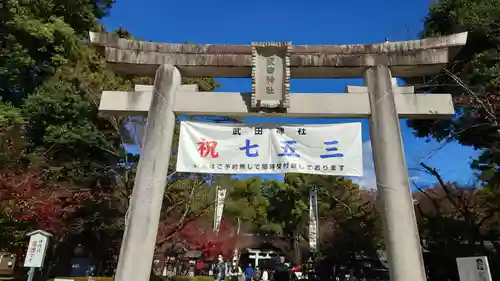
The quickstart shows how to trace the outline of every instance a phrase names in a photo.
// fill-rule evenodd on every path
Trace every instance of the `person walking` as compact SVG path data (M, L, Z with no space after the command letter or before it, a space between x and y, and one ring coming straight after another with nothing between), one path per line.
M290 271L286 265L285 262L284 257L280 257L280 259L275 265L273 276L273 281L289 281L290 279Z
M254 277L254 270L251 264L248 264L248 265L245 270L245 280L248 281L252 281Z
M219 254L217 263L214 265L213 272L215 280L216 281L224 281L226 274L227 269L224 261L222 255L220 255Z
M243 276L243 273L241 267L238 266L236 260L233 260L233 261L226 275L230 277L230 281L239 281L239 277Z
M260 266L256 266L255 269L254 274L254 278L253 276L254 281L260 281L261 279L262 274L262 270Z
M261 281L269 281L269 273L267 268L264 268L262 271Z

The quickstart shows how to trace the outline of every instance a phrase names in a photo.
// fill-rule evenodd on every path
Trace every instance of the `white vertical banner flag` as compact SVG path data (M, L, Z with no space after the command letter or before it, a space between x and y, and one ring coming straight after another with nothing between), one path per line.
M299 173L350 176L363 176L361 123L330 124L312 125L277 125L223 124L182 121L181 125L177 164L177 171L182 172L206 173L247 174L283 173Z
M221 219L222 219L224 204L225 199L227 191L228 190L220 188L220 186L217 186L216 193L216 205L214 217L214 231L219 234Z
M309 213L309 239L310 249L313 251L317 251L318 243L318 219L317 196L317 191L315 187L311 189L310 188Z

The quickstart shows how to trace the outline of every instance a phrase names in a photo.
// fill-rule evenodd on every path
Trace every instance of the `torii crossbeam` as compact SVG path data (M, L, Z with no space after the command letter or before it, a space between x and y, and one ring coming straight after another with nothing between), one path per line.
M248 116L293 117L298 118L302 117L343 118L368 118L371 113L367 87L348 86L348 94L338 93L298 93L290 95L290 106L286 111L265 113L251 108L250 103L251 93L223 92L197 92L195 85L181 85L173 105L173 111L178 115L221 116L241 117ZM395 102L399 118L426 119L431 114L433 118L447 118L454 114L453 103L450 94L413 94L413 87L404 87L400 89L410 89L412 94L395 94ZM110 91L104 91L102 95L99 112L112 115L147 115L153 96L153 86L143 85L136 85L136 91L132 92Z
M383 219L391 280L400 281L425 281L426 279L408 177L398 118L448 118L455 112L450 94L414 94L413 87L396 87L391 77L411 77L438 73L467 41L466 33L427 39L366 45L318 46L292 46L287 43L261 43L249 45L214 45L168 44L120 39L115 35L90 33L90 43L100 50L114 70L123 73L142 75L156 75L153 86L138 85L134 92L120 92L104 91L101 100L100 111L107 114L126 114L130 115L147 114L148 120L123 240L115 281L145 281L149 279L169 161L176 115L263 116L361 118L369 118L378 193L379 209ZM254 86L253 94L237 93L216 93L198 92L195 85L181 85L181 73L185 76L236 77L255 77L259 56L255 49L269 47L280 49L284 55L280 65L283 71L282 96L270 102L255 90L262 86ZM341 77L364 77L366 87L347 86L347 94L288 94L289 78L336 78ZM273 108L260 107L262 101L279 106Z

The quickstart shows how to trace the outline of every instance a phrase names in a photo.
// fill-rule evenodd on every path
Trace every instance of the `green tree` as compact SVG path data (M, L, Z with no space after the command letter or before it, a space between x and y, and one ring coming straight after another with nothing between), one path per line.
M455 257L467 255L488 255L495 257L500 249L496 243L499 239L497 215L499 200L498 188L500 180L499 166L500 160L500 149L498 145L500 138L499 119L500 59L499 61L500 31L498 24L500 17L500 0L445 0L435 2L430 8L427 16L424 21L422 36L437 36L466 31L469 33L467 45L440 75L426 78L422 90L436 92L452 93L456 98L460 96L456 117L451 120L429 121L413 120L408 123L413 128L418 137L431 137L444 141L457 141L464 145L471 146L482 151L481 155L473 161L471 167L478 170L480 179L486 182L486 186L478 190L442 181L437 171L424 165L422 166L437 178L439 183L435 188L423 190L418 194L418 203L419 225L424 248L428 251L426 255L436 258L427 262L431 278L441 280L450 272L456 272ZM491 263L498 262L492 257ZM416 79L409 79L410 84Z
M301 254L307 253L308 241L307 233L309 217L309 190L314 187L317 189L318 199L318 211L320 219L320 250L323 254L323 261L330 264L326 272L331 272L331 266L339 265L345 265L358 259L357 266L361 264L360 257L362 253L367 253L371 250L372 256L380 247L380 237L378 216L373 214L374 209L366 208L368 202L362 198L359 187L350 180L341 177L312 175L286 174L284 182L269 181L263 185L264 193L269 201L269 205L266 224L261 225L261 232L272 233L282 238L281 248L295 262L301 261ZM337 247L342 244L348 245L340 256L333 256L341 251L332 251L332 247ZM364 239L356 242L354 234ZM372 248L364 248L367 244ZM358 247L351 247L357 243ZM350 240L354 244L348 244Z
M52 75L58 67L68 63L78 52L80 41L85 38L86 31L98 29L98 20L106 14L111 6L113 0L103 0L97 1L93 0L63 1L50 0L30 1L5 0L0 7L0 38L2 38L2 48L0 48L0 96L4 101L8 100L19 104L25 96L31 93L48 76Z
M262 181L259 177L242 180L231 180L229 187L227 190L227 197L224 208L224 217L236 225L240 219L241 228L246 231L253 232L258 231L261 224L265 223L267 216L268 204L268 198L265 197L262 190Z
M422 90L437 92L447 92L460 97L456 117L451 120L430 121L416 120L409 121L409 125L414 128L418 137L431 137L444 141L458 141L464 145L471 146L482 151L481 155L473 161L471 167L479 170L481 179L487 182L487 187L477 190L443 182L436 170L424 165L424 168L439 179L439 186L430 190L422 190L419 196L418 212L421 217L419 224L421 235L425 241L422 246L427 249L429 256L438 257L427 263L433 278L442 279L450 270L455 271L454 258L458 256L480 254L491 254L491 248L483 245L494 245L498 239L498 219L495 214L498 210L498 186L500 178L498 167L500 160L500 148L498 144L500 139L499 118L500 61L498 52L500 31L498 24L500 17L500 1L472 0L447 0L434 3L424 21L423 36L436 36L469 31L468 43L458 55L440 75L426 78Z
M6 0L0 6L0 36L3 40L0 50L0 128L2 175L17 175L24 172L33 172L40 176L43 186L68 186L77 193L87 190L97 199L86 201L79 211L71 214L55 238L53 259L49 264L49 272L58 264L69 262L76 240L95 247L91 249L100 260L115 262L113 258L117 253L124 224L124 217L128 207L128 201L132 188L137 156L128 154L124 147L133 134L132 130L123 129L130 123L129 118L105 118L98 115L99 98L102 90L131 90L134 83L151 81L150 77L133 77L116 75L106 67L106 62L85 43L88 30L99 30L98 20L111 8L112 1L104 0L95 1L91 0L63 1L54 0L32 1L22 1ZM200 81L200 87L208 88L217 84L212 78L193 78L186 83ZM1 231L12 233L12 220L8 217L1 217L0 222ZM20 237L29 229L19 224ZM22 198L18 197L11 202L21 203ZM175 190L166 193L170 197Z
M497 166L500 160L499 155L500 147L498 146L500 134L498 118L499 116L500 62L499 58L500 32L498 25L500 18L500 0L444 0L433 3L424 22L423 37L436 36L468 31L468 43L448 67L439 75L426 78L420 90L442 93L450 93L456 96L464 96L461 103L462 107L457 110L458 116L450 120L429 121L421 120L409 120L409 125L414 128L417 136L422 137L433 137L439 140L449 141L458 140L461 144L484 150L482 156L473 163L472 167L478 169L483 172L483 179L498 181ZM410 83L418 81L415 79L409 79Z
M110 165L116 166L125 153L116 142L116 136L107 139L113 128L111 120L97 118L96 101L100 90L107 87L114 88L118 85L131 85L106 70L103 60L82 42L87 30L96 28L99 18L105 14L112 1L74 1L69 4L64 1L7 1L2 2L0 9L0 36L3 40L0 52L0 91L1 99L0 126L2 146L2 167L13 173L2 173L14 175L24 170L39 173L47 186L49 181L59 181L69 185L85 188L109 184Z
M351 203L345 208L339 209L338 207L332 210L332 214L325 216L320 225L321 234L320 257L318 266L320 274L323 278L335 279L335 277L347 274L360 278L373 279L388 279L388 272L384 252L381 221L378 213L375 207L375 196L370 192L362 190L353 194L351 192L338 190L337 193L340 198L350 198Z

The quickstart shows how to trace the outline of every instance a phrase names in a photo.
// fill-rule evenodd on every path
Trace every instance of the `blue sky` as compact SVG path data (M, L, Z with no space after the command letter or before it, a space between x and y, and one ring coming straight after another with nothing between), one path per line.
M109 31L121 26L132 32L135 37L147 40L172 43L182 43L187 42L221 44L248 44L253 41L292 41L292 44L349 44L382 42L387 38L391 41L416 39L422 27L422 22L427 12L429 1L417 0L392 0L382 1L354 0L346 1L310 0L306 1L292 0L264 0L242 1L215 0L207 1L196 0L186 1L145 0L140 2L129 0L118 0L108 17L102 20ZM406 121L402 119L401 124L405 150L410 177L422 185L434 183L434 179L430 176L418 171L421 161L440 170L445 179L466 183L473 182L473 172L469 167L471 161L479 152L455 143L443 144L414 137L411 129L406 126ZM344 92L345 85L362 85L361 79L309 79L307 80L292 80L291 91L304 93L327 92ZM365 177L356 180L362 185L368 188L375 187L367 120L362 120L365 162ZM249 92L251 85L250 79L218 79L223 85L216 91ZM281 119L285 123L335 123L358 120L306 119ZM266 122L266 118L255 118L250 122Z

